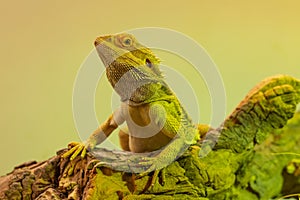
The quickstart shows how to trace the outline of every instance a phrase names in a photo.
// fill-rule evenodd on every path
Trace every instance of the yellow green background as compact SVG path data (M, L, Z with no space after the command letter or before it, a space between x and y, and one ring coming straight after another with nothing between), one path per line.
M65 147L71 141L80 141L73 122L72 109L72 93L74 80L81 64L92 49L95 37L102 34L113 33L135 28L152 26L170 28L181 32L193 38L206 49L219 68L223 78L227 94L227 114L233 109L251 88L264 78L276 74L288 74L300 78L300 58L299 54L300 42L300 1L222 1L183 1L179 2L166 0L138 1L106 1L100 0L80 1L68 0L38 1L28 0L26 1L2 1L0 9L1 29L0 33L1 43L0 48L1 62L0 92L1 90L0 107L1 111L0 122L0 175L10 172L15 165L31 160L44 160L55 154L56 150ZM104 120L107 116L108 111L97 110L99 121ZM100 92L96 99L105 98Z

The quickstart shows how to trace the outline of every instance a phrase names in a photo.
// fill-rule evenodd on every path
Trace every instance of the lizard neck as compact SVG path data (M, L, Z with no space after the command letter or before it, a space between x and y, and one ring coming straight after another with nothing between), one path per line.
M164 101L171 102L177 99L176 98L176 97L172 95L167 95L169 96L165 96L160 98L151 98L144 100L146 101L140 102L135 102L131 100L126 100L124 101L120 100L124 103L131 106L139 106L147 104L154 102Z
M133 106L137 106L150 103L152 102L163 101L172 101L177 97L175 97L173 92L169 89L168 85L164 82L155 82L151 83L148 83L139 87L134 90L130 92L128 91L131 91L127 88L114 88L117 93L119 93L120 97L121 97L121 101Z

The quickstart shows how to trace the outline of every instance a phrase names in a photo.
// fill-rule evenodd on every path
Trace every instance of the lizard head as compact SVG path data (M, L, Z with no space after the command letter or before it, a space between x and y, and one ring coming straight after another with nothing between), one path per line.
M134 36L126 33L121 33L121 34L101 36L97 38L94 43L98 54L106 68L106 74L109 81L115 90L121 97L122 101L130 100L136 102L141 102L150 97L156 88L152 87L159 87L163 82L163 77L159 67L159 60L150 49L139 43Z

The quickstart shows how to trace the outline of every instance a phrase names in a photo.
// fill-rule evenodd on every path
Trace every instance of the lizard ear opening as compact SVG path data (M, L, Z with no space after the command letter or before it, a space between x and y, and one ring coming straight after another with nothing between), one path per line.
M152 66L152 64L150 60L148 59L146 59L145 61L146 67L147 65L150 69Z

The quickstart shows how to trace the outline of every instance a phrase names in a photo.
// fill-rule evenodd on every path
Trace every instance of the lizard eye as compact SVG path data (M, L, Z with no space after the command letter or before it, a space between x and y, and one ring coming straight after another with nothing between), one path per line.
M129 38L125 38L123 41L124 46L130 46L132 44L132 40Z
M152 64L150 60L148 59L146 59L145 61L146 67L147 65L150 69L152 66Z

